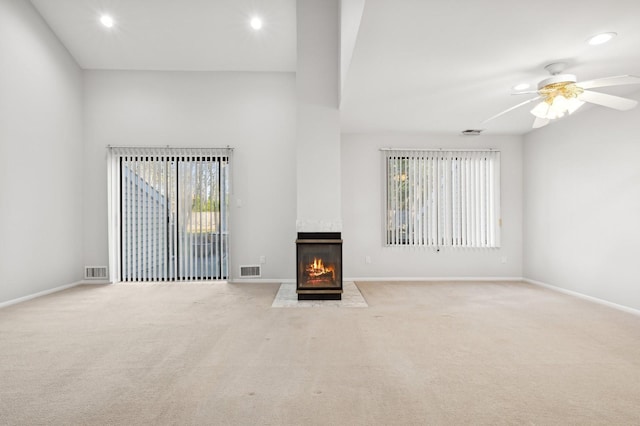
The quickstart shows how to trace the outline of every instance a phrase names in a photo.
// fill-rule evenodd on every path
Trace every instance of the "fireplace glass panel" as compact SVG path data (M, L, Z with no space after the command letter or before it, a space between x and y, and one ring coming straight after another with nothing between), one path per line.
M298 253L297 257L298 263L297 268L298 272L297 289L342 289L342 273L341 269L342 247L340 243L324 243L299 243L297 246Z

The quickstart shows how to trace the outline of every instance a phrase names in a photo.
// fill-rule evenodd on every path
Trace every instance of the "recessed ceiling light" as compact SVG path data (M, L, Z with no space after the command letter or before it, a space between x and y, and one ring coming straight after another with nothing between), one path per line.
M604 33L598 34L592 37L587 40L587 43L591 45L600 45L605 43L609 41L618 34L614 32L608 32Z
M107 14L100 16L100 22L107 28L111 28L114 26L114 22L113 18L109 15L105 15Z
M520 91L528 89L530 86L530 84L526 83L521 83L516 85L511 88L515 91Z
M255 30L259 30L262 28L263 24L262 19L258 17L253 17L250 22L251 27Z

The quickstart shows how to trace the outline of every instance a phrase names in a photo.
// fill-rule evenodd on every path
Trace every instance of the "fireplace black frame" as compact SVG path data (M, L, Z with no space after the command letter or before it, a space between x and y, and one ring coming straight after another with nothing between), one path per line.
M342 262L342 241L340 232L299 232L296 242L296 291L298 295L298 300L341 300L343 289ZM311 287L303 285L303 276L304 272L303 263L301 258L302 252L307 248L313 247L315 245L329 246L334 250L337 263L335 273L335 280L338 285Z

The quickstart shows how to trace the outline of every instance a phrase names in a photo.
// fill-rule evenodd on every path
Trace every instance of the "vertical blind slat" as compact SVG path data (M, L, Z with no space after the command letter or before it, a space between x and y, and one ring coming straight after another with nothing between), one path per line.
M141 175L141 169L139 159L140 158L136 157L136 168L135 166L136 174L135 172L136 179L135 183L136 203L136 219L135 226L136 224L137 243L135 244L136 248L136 272L135 276L137 281L141 278L142 274L142 252L140 246L142 239L142 219L142 211L141 207L142 197L140 193L141 189L141 186L137 178Z
M146 177L145 182L145 196L144 194L145 202L145 211L146 215L145 219L146 229L146 233L145 242L146 246L145 250L146 258L146 281L152 280L153 257L152 256L153 245L152 244L154 231L153 228L153 223L151 217L151 213L153 206L153 201L151 191L148 189L151 184L151 166L150 159L148 156L145 160L145 173Z
M127 197L129 201L129 233L128 237L129 247L129 257L130 261L129 266L129 280L132 281L135 279L136 264L135 259L136 253L134 243L134 237L137 232L135 227L136 221L136 216L137 194L135 184L133 177L135 174L135 163L133 157L129 157L128 162L129 187L130 191Z
M214 261L215 257L213 254L215 253L214 244L214 238L211 238L208 241L207 248L212 254L209 261L209 267L215 274L214 278L218 278L218 270L215 266ZM209 228L213 231L217 231L218 227L215 223L212 210L210 217ZM213 201L215 199L213 191L213 184L209 186L209 199ZM209 176L213 176L213 161L209 161ZM213 237L213 233L212 231L211 236Z
M406 165L404 183L404 188L406 192L406 200L405 209L406 213L405 217L406 225L406 231L405 237L407 245L413 245L413 199L412 188L413 184L412 177L413 155L406 159Z
M399 163L397 162L397 158L394 158L393 167L393 179L392 183L393 187L393 196L392 200L393 208L392 212L393 232L393 244L399 244L398 237L399 227L400 229L398 218L398 197L399 189L397 181L399 174Z
M172 280L179 280L179 270L178 257L179 253L178 240L178 213L179 189L177 179L179 170L178 163L178 157L173 157L172 159L171 176L169 180L170 184L170 190L172 194L171 203L171 223L172 229L171 233L172 237L172 249L171 253L172 259Z

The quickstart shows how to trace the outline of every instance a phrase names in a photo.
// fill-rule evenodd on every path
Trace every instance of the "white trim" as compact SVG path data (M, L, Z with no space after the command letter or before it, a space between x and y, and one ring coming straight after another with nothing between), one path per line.
M179 286L198 285L211 285L226 284L230 284L231 282L224 280L193 280L191 281L119 281L112 284L118 286L154 286L175 285Z
M500 150L496 148L435 148L402 148L384 147L379 149L379 151L416 151L420 152L425 151L444 151L467 152L465 151L474 152L486 152L484 151L500 152Z
M181 285L186 284L210 284L214 285L221 284L236 284L259 283L271 284L276 283L296 283L295 279L261 278L255 278L253 279L244 279L222 280L209 280L187 281L133 281L129 282L125 281L118 281L114 283L107 281L99 281L81 282L80 284L86 285L101 284L128 285L139 285L146 284L150 285L155 284L159 284L163 285L168 284L177 284Z
M112 145L108 144L106 147L109 149L124 150L136 150L141 152L145 150L154 150L154 151L166 149L167 150L176 150L176 152L182 152L190 150L200 150L198 151L217 149L227 149L232 151L235 149L227 145L226 147L186 147L166 145L162 146L150 146L128 145Z
M0 302L0 309L40 297L68 289L85 283L83 281L79 281L69 284L65 285L51 289L42 291L34 294L29 295L3 302Z
M539 286L555 291L572 296L585 300L596 303L628 313L635 315L640 316L640 310L610 302L602 299L587 295L574 291L566 289L553 285L548 284L538 281L527 278L522 278L523 282Z
M255 278L253 279L244 278L240 279L234 279L228 282L233 284L250 283L294 283L297 281L294 279L290 279L268 278Z
M393 281L400 281L404 282L406 281L410 282L411 281L415 282L424 281L432 282L439 281L471 281L490 282L494 281L505 282L512 282L514 281L519 282L523 281L523 277L355 277L351 278L344 278L343 281L359 281L364 282Z
M467 281L471 282L475 281L484 282L523 282L523 277L343 277L343 282L353 282L357 281L366 282L394 281L411 282L418 282L455 281ZM229 283L272 283L276 282L281 283L296 283L296 278L257 278L255 279L234 279L229 281Z
M119 253L120 239L120 217L119 213L120 209L120 199L116 195L116 191L119 191L119 172L118 174L119 165L116 157L113 153L112 149L108 149L107 154L107 195L108 217L107 223L108 227L108 270L107 268L108 279L111 283L115 283L119 279L120 261Z

